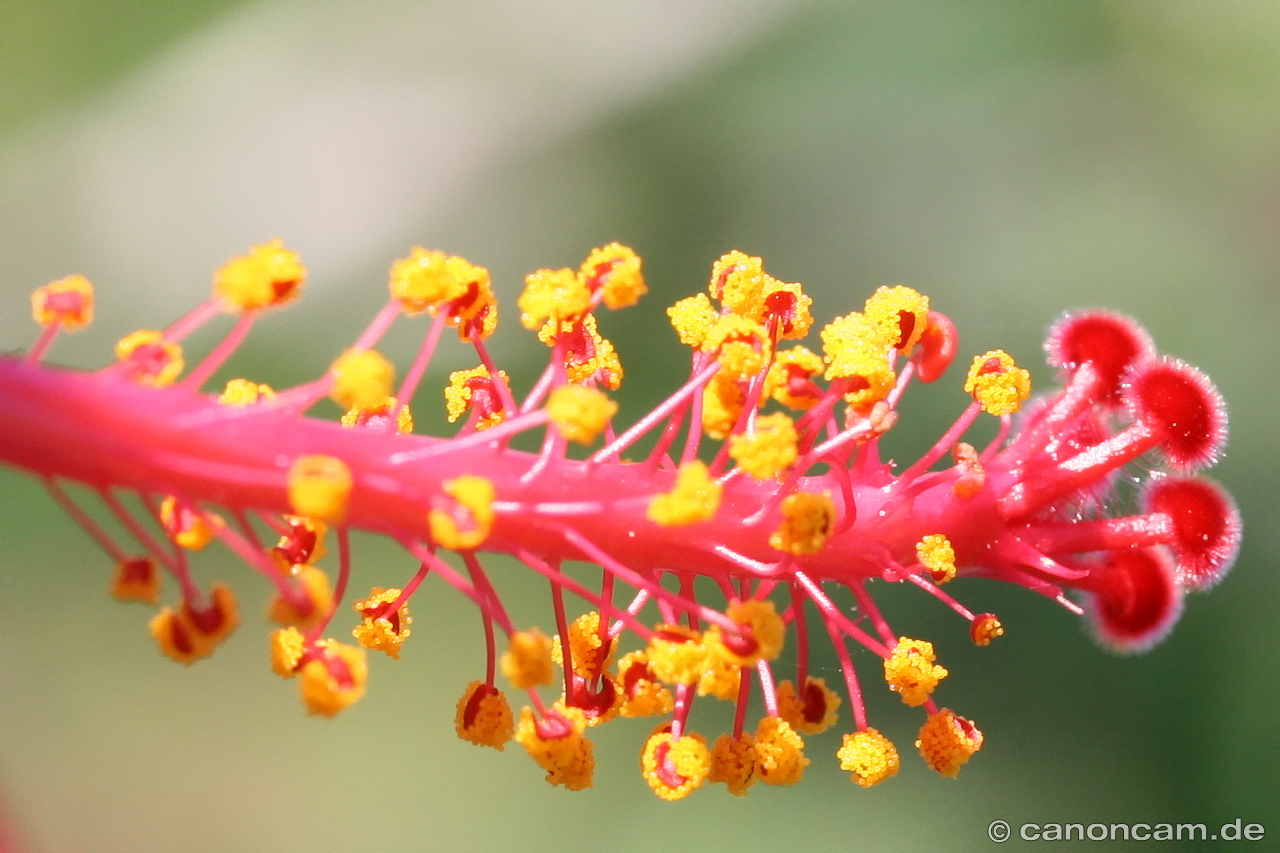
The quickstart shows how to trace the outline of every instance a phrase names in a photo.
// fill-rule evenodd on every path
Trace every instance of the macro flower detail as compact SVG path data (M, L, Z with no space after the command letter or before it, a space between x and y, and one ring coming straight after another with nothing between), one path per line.
M924 295L904 285L878 288L864 304L819 328L820 352L801 343L816 321L804 287L769 274L761 258L733 250L713 263L706 290L669 308L671 344L687 348L688 372L661 402L629 424L616 423L623 368L596 310L628 308L648 292L637 253L615 242L591 251L580 266L531 273L518 300L522 323L550 351L547 366L523 388L496 364L486 342L497 328L498 304L487 271L463 258L417 247L390 267L386 305L315 380L278 391L245 377L207 388L261 316L298 301L307 275L298 256L275 239L226 262L208 298L167 328L126 335L111 365L87 373L46 362L61 333L83 327L93 317L94 289L77 275L38 288L31 301L40 336L26 353L0 355L0 461L32 474L108 556L113 597L156 609L147 627L163 655L189 665L212 653L242 622L230 585L198 582L189 552L221 546L269 583L269 668L297 685L306 712L325 717L347 711L370 686L369 649L397 658L410 634L410 601L445 583L475 605L484 632L485 672L462 689L454 717L457 736L480 747L519 742L550 783L577 790L593 784L593 734L630 717L661 717L639 749L641 778L662 799L679 799L710 783L744 796L755 784L794 785L809 767L805 740L851 718L835 759L859 787L879 785L900 771L898 749L868 723L865 676L881 667L886 689L924 718L916 745L927 767L951 778L984 744L977 725L934 701L948 690L931 640L906 637L879 608L871 591L888 583L914 586L949 609L979 648L1006 633L996 613L974 613L951 593L976 576L1019 585L1082 617L1101 645L1126 653L1157 644L1178 620L1188 594L1213 588L1231 568L1243 533L1231 495L1200 473L1218 460L1226 440L1226 404L1201 370L1162 354L1133 319L1101 310L1065 314L1050 327L1044 349L1058 384L1038 383L1002 349L976 355L961 382L971 401L915 460L885 462L879 440L898 423L900 400L913 387L943 380L961 350L956 326ZM447 327L477 367L452 373L444 395L451 436L415 433L409 405L422 412L422 384ZM362 598L350 595L354 530L385 536L403 551L409 568ZM506 560L548 582L551 636L512 618L493 561ZM423 323L422 345L401 374L376 348L394 322ZM734 722L707 738L688 727L695 704L731 702ZM191 366L182 342L228 314L232 329ZM839 668L817 679L809 655L815 642L830 643ZM347 410L340 423L308 414L326 398ZM979 447L968 430L991 416L995 437ZM450 642L418 624L413 641L428 648ZM520 694L518 715L497 681L500 674ZM115 524L102 526L84 502L97 501Z

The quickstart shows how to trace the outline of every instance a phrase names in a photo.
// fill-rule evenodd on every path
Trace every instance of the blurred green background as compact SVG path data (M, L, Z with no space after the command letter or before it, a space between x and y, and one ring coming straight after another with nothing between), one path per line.
M969 648L963 625L924 595L881 589L890 618L901 632L935 639L952 674L939 697L982 727L988 744L955 781L936 778L910 749L920 718L883 695L872 699L873 720L905 753L902 774L874 791L857 788L835 765L838 731L809 739L809 774L797 789L756 789L743 801L711 788L673 806L656 801L639 778L636 758L649 724L621 721L598 731L596 788L579 794L549 788L518 747L501 754L457 741L451 727L455 698L484 665L479 622L459 596L431 582L414 601L415 633L400 663L374 660L370 696L335 722L305 718L293 687L269 674L257 611L268 590L225 555L203 557L199 576L234 581L247 624L212 658L186 670L160 657L146 633L146 610L112 604L105 591L110 566L31 480L0 470L0 798L26 851L564 850L568 849L989 850L988 822L1261 822L1271 850L1280 836L1278 691L1277 380L1280 251L1280 5L1248 2L775 2L597 3L117 2L2 0L0 7L0 311L0 349L29 345L28 291L52 278L81 271L100 289L96 327L55 347L52 360L88 367L108 361L113 340L134 328L164 324L202 297L213 268L251 243L281 235L313 271L304 303L263 324L232 367L279 387L320 372L384 299L385 268L415 243L455 251L491 268L506 307L498 361L526 384L546 357L512 315L523 272L578 263L591 247L616 238L641 252L653 292L636 309L601 320L627 367L623 419L642 412L681 379L687 364L661 309L704 285L711 261L731 247L762 255L773 275L807 284L820 323L856 307L877 284L911 283L956 320L965 353L1003 346L1047 385L1039 354L1041 330L1063 309L1103 304L1141 317L1162 350L1206 369L1232 406L1232 441L1214 475L1237 496L1247 528L1239 565L1216 591L1192 597L1172 638L1143 657L1101 652L1071 616L1027 591L967 580L952 590L974 609L999 612L1009 633L989 649ZM913 392L892 447L904 460L927 445L965 405L958 377ZM546 590L508 563L493 570L519 621L550 626ZM399 583L413 567L384 543L360 541L354 589ZM417 405L424 426L445 371L471 362L457 346L446 347ZM421 327L397 332L390 351L408 358Z

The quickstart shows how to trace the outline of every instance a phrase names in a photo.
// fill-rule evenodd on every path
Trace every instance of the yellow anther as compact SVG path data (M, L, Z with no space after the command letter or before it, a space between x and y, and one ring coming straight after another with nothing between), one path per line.
M576 385L562 385L551 392L547 405L548 414L557 431L566 439L586 445L592 443L605 428L617 410L617 404L599 390Z
M641 270L641 260L632 249L615 242L593 249L581 266L578 274L590 292L594 293L599 289L603 289L603 300L607 307L614 310L634 305L647 290Z
M180 501L172 496L167 496L162 502L160 508L160 524L178 546L193 551L201 550L214 539L221 522L217 516L203 514L187 501Z
M747 255L736 249L720 257L713 265L709 287L711 296L720 300L722 304L736 314L751 317L758 316L760 310L761 292L766 276L763 270L761 258Z
M700 348L720 315L713 306L706 295L700 294L679 300L666 311L683 345Z
M1029 373L1024 369L1017 367L1012 357L1002 350L993 350L974 358L964 388L966 392L972 394L983 410L992 415L1001 416L1015 413L1021 408L1021 404L1030 396L1031 386Z
M923 537L916 545L917 559L930 573L935 582L941 584L951 581L956 576L957 570L955 563L956 555L948 538L940 534L931 534Z
M732 662L728 654L720 650L723 648L719 635L714 637L709 630L704 640L706 651L703 661L703 667L696 684L696 689L699 696L711 695L724 701L736 701L740 694L742 667Z
M927 326L930 299L911 288L899 285L892 287L880 287L865 303L865 314L869 321L881 327L894 348L908 355L921 338Z
M369 427L380 429L386 426L394 413L396 432L406 434L413 432L413 418L408 404L401 405L395 396L385 398L380 404L370 408L351 408L341 418L341 424L345 427Z
M481 365L473 369L450 372L449 383L444 392L448 422L453 423L468 410L475 409L478 415L476 429L487 429L500 423L508 416L497 389L487 367ZM506 372L499 370L497 380L507 386L509 382Z
M509 638L507 651L501 656L500 663L502 672L517 689L530 689L538 685L550 685L554 677L551 640L539 630L535 628L514 633Z
M808 410L821 398L823 392L812 383L812 378L823 372L822 358L801 345L784 351L778 351L766 377L764 394L793 409Z
M236 601L231 589L221 583L212 588L208 606L202 609L192 609L186 602L176 611L166 606L150 621L148 629L164 654L181 663L189 665L196 660L207 656L233 632L239 623Z
M310 627L327 618L334 604L328 577L323 570L311 565L296 565L290 567L296 581L309 605L309 609L302 613L290 598L282 595L275 598L269 611L269 618L282 625L305 628Z
M283 241L277 238L269 242L251 247L248 254L232 258L216 271L214 278L214 292L231 308L247 311L279 306L297 299L308 273L296 253L283 247Z
M782 502L780 508L783 523L770 537L769 544L774 549L799 556L821 552L836 518L836 508L828 492L816 493L799 491L787 496Z
M504 693L492 685L477 680L471 682L458 702L455 718L455 730L460 738L477 745L490 747L502 751L514 732L514 721L511 708Z
M127 335L116 344L117 359L131 379L141 384L159 387L170 385L182 372L184 364L181 346L163 338L162 332L151 330L140 330Z
M700 735L687 732L678 739L672 737L669 724L663 724L646 741L641 757L642 775L649 786L661 798L670 801L681 799L706 782L711 766L711 758L704 738Z
M785 721L778 717L766 716L760 722L755 733L756 776L765 783L775 785L792 785L802 780L805 767L811 762L803 753L804 742L800 735Z
M850 387L844 398L862 412L869 409L871 405L885 397L894 385L895 377L888 358L892 343L885 330L860 313L855 312L834 320L821 330L825 361L828 366L825 376L829 380L844 379Z
M841 768L851 773L853 781L865 788L874 786L897 774L900 767L900 760L895 745L873 727L851 734L844 734L841 748L837 752Z
M698 460L692 460L679 466L676 483L670 492L656 494L650 502L647 512L648 519L662 526L682 526L709 520L714 517L719 506L722 489L709 475L706 464Z
M620 713L627 717L638 717L670 714L674 706L674 698L669 688L660 683L649 664L649 654L645 651L634 651L623 656L618 663L618 674L615 680L616 689L621 697Z
M749 787L756 781L756 756L754 735L748 732L742 732L735 737L725 733L718 737L711 751L710 760L709 781L714 784L725 784L732 795L745 796Z
M572 383L581 383L590 378L615 391L620 386L623 376L623 370L616 352L611 342L598 333L596 317L590 313L560 321L548 320L539 331L538 336L540 341L549 346L558 347L564 361L568 380Z
M479 270L460 257L447 255L440 251L431 251L415 246L407 257L396 260L390 268L389 285L391 298L399 303L404 313L411 316L426 311L436 311L442 306L466 295L468 283L477 279Z
M474 549L483 543L491 531L495 515L492 506L495 496L495 491L491 481L483 477L474 475L464 475L444 482L443 489L451 500L440 502L445 508L430 509L428 520L431 536L439 545L456 550Z
M903 637L889 656L884 661L885 678L891 690L899 693L904 703L911 706L921 706L949 671L935 664L936 657L932 644L926 641L915 640Z
M305 650L305 639L301 632L295 627L290 626L273 631L270 636L270 656L272 671L283 678L292 678L296 674Z
M976 616L970 627L971 637L976 646L988 646L994 638L1005 635L1004 629L1001 623L993 613L983 613Z
M931 715L921 729L916 745L927 763L936 771L945 777L954 778L964 763L982 747L983 735L971 721L957 715L949 709L944 708Z
M798 434L790 417L783 412L757 417L751 432L729 436L729 455L737 462L738 466L754 477L763 480L777 478L795 462L798 456Z
M345 351L329 368L334 380L329 396L346 409L371 410L383 404L390 397L395 371L392 363L374 349L352 349Z
M366 651L362 648L327 639L317 642L314 655L301 667L299 689L308 713L316 715L333 716L352 704L364 695L368 677Z
M657 626L648 643L646 651L650 670L657 679L667 684L675 685L696 683L705 669L708 652L698 631L678 625L661 624Z
M137 602L154 604L158 601L160 585L160 576L154 561L147 558L124 559L117 563L110 590L113 596L118 600L124 602Z
M723 440L731 434L738 421L745 403L745 394L739 381L722 372L717 372L703 390L702 426L706 433L714 439Z
M521 322L527 329L536 330L549 320L557 323L585 313L591 309L591 295L576 271L567 268L557 270L541 269L527 275L525 279L526 285L517 303L522 313Z
M562 785L572 790L580 790L591 787L595 763L592 743L584 736L585 718L580 710L556 705L540 720L536 720L531 709L527 706L522 709L521 717L513 738L521 744L540 767L547 771L546 780L553 785Z
M753 667L760 660L775 660L780 654L784 645L786 628L772 601L765 600L730 601L725 614L731 621L741 626L741 632L736 635L726 632L717 625L713 625L706 634L709 642L713 636L717 644L715 648L717 653L738 666Z
M759 315L754 318L767 325L771 320L776 326L778 337L784 339L800 339L806 336L813 323L813 317L809 310L813 300L804 293L801 284L781 281L766 275L760 292Z
M352 473L346 463L335 457L321 455L301 456L293 462L288 475L288 499L292 512L298 515L332 524L340 524L345 518L348 501L353 485Z
M374 587L368 598L354 602L353 607L363 620L352 632L353 637L366 649L384 652L393 659L398 659L401 647L410 635L412 620L407 603L400 605L394 612L387 609L400 598L401 589Z
M766 367L772 353L772 342L764 325L753 319L735 314L730 314L718 318L707 334L700 347L704 352L715 353L724 374L741 379L757 373Z
M67 331L75 331L88 325L93 319L94 296L92 284L83 275L72 275L52 282L34 291L31 298L33 317L36 323L45 327L56 325Z
M789 680L782 681L777 688L778 713L780 717L788 722L794 729L805 734L820 734L836 722L842 699L826 685L823 678L807 678L801 691L797 692L794 684Z
M274 390L267 385L257 383L241 378L235 378L228 381L223 391L218 398L219 404L235 407L246 407L259 402L269 403L275 400L276 396Z
M312 518L296 516L285 516L289 529L278 539L277 544L270 552L272 559L280 569L291 575L299 575L304 567L313 565L329 553L323 542L329 526L323 522Z
M601 637L601 621L599 612L592 611L581 615L568 626L570 656L573 671L581 677L590 681L602 675L611 664L616 650L616 640ZM554 663L562 667L564 663L560 635L553 637L552 656Z

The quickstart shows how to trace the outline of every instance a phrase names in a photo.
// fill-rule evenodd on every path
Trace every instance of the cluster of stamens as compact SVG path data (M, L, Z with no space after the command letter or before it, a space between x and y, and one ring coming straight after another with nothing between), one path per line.
M230 587L198 585L187 556L217 540L275 585L268 645L273 672L296 680L309 713L335 715L364 695L370 650L396 659L413 645L409 601L435 575L476 603L486 636L487 672L467 686L457 704L456 733L474 744L501 749L514 739L556 785L589 787L595 762L588 730L619 717L660 717L640 752L643 777L659 797L677 799L710 782L743 796L754 783L793 785L809 765L804 740L846 719L852 724L835 755L859 786L874 786L899 772L898 748L868 722L851 646L880 657L886 687L926 715L915 745L930 768L952 777L984 742L978 727L933 699L947 672L930 642L901 635L889 625L866 589L872 579L917 585L968 622L973 643L984 647L1005 631L995 614L973 613L941 587L977 575L1015 582L1089 617L1101 642L1118 650L1141 650L1158 641L1177 619L1184 592L1209 588L1230 568L1240 536L1239 514L1223 489L1191 474L1216 460L1225 438L1225 407L1203 373L1161 356L1135 321L1100 310L1063 316L1050 331L1046 348L1062 387L1033 399L1028 372L1000 349L973 357L963 385L974 401L919 459L897 472L878 453L908 384L939 380L959 350L955 326L909 286L881 287L864 306L821 327L821 353L797 344L813 327L812 302L800 285L769 276L758 258L732 251L714 263L707 292L678 301L667 313L691 356L688 380L630 428L615 430L613 392L624 379L619 354L599 330L596 310L630 307L647 291L637 255L617 243L594 250L578 269L538 270L517 301L523 325L551 350L548 368L522 397L485 349L499 313L487 271L457 256L417 249L390 268L390 301L320 379L285 391L237 377L216 394L202 390L264 312L295 300L307 274L296 255L274 240L220 268L211 298L164 331L139 330L119 341L116 363L92 374L60 370L42 362L59 331L82 328L92 317L93 288L76 275L36 291L32 312L45 331L24 358L0 357L0 460L32 472L115 561L114 596L156 606L166 572L178 597L151 619L150 632L164 654L186 665L211 653L241 622ZM446 326L477 354L477 367L451 373L444 394L452 437L415 435L410 409ZM508 554L550 582L554 630L515 626L480 558L485 552ZM418 563L409 578L346 604L355 527L390 536ZM431 318L419 351L401 382L376 345L398 316ZM188 371L181 343L192 331L228 311L237 319L224 340ZM713 699L736 704L733 728L710 740L690 728L694 704ZM96 494L134 544L122 545L65 488L72 481ZM827 636L840 664L838 684L812 675L808 649L816 634ZM1118 513L1122 469L1144 456L1137 514ZM981 449L962 440L983 413L999 419L996 438ZM584 561L600 566L598 587L577 581L564 565ZM305 415L325 397L346 410L339 423ZM348 640L329 635L344 607L357 615ZM541 431L541 449L531 454L511 447L514 436ZM695 588L708 578L724 598L721 606L706 605ZM514 713L506 689L526 694L528 704ZM586 604L571 618L568 596Z

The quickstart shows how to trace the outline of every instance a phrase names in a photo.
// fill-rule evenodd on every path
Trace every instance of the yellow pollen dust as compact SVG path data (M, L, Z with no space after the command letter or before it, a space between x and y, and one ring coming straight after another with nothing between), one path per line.
M407 603L401 605L390 615L383 611L401 597L401 589L374 587L368 598L354 602L353 607L363 620L352 632L353 637L366 649L384 652L393 659L398 659L401 647L410 635L412 620Z
M613 640L602 637L600 613L593 611L581 615L568 626L570 656L573 671L582 678L590 680L600 676L611 665L617 643ZM556 665L564 666L563 654L560 636L556 635L553 639L552 652L552 659Z
M948 672L944 667L935 664L936 657L932 644L926 641L916 640L903 637L889 656L884 661L885 678L891 690L899 693L904 703L910 706L922 705Z
M336 457L321 455L301 456L293 463L288 474L288 501L293 512L298 515L332 524L339 524L345 519L348 502L353 485L352 473L346 463Z
M792 785L802 780L805 768L811 762L803 753L804 742L800 735L785 721L778 717L766 716L760 720L755 733L756 776L763 782L774 785Z
M711 752L710 760L709 781L714 784L725 784L731 794L741 797L746 795L750 786L757 781L756 770L757 757L755 747L755 736L749 732L742 732L736 736L721 734L717 739Z
M617 404L600 391L577 385L562 385L551 392L547 405L547 411L553 425L563 438L585 445L590 444L605 428L617 410Z
M869 321L883 329L884 334L894 348L907 355L921 339L927 326L929 309L929 298L911 288L900 285L891 287L880 287L866 302L864 312Z
M299 689L308 713L323 716L333 716L352 704L363 696L366 688L368 674L366 653L364 649L327 639L316 643L318 654L301 667Z
M46 327L57 325L64 331L76 331L90 324L93 317L94 295L92 283L84 276L76 274L52 282L34 291L31 297L33 318L37 324Z
M714 637L717 642L716 651L731 662L739 666L753 667L760 660L775 660L781 653L785 639L785 623L777 613L773 600L731 601L726 610L726 617L744 628L744 635L754 641L755 649L745 654L737 654L724 644L722 630L714 624L707 633L708 639Z
M217 270L214 277L214 291L229 308L247 311L279 306L295 300L299 295L307 274L298 254L284 247L282 240L277 238L269 242L251 247L248 254L234 257Z
M632 249L616 242L593 249L581 266L579 272L581 280L588 282L599 279L603 293L603 300L608 308L615 310L633 305L648 291L641 270L641 259Z
M305 650L305 640L301 632L295 627L289 626L272 632L270 636L270 659L273 672L283 678L294 678Z
M722 489L710 476L706 465L697 459L682 464L679 468L675 485L671 492L656 494L648 505L647 518L662 526L682 526L710 520L718 510Z
M352 428L360 426L375 418L387 419L391 417L391 412L395 413L396 431L401 434L407 434L413 432L413 418L408 404L402 405L396 397L390 396L375 406L368 408L352 408L342 415L340 422L345 427Z
M389 287L391 298L399 303L405 314L411 316L427 311L435 312L442 306L466 295L469 282L488 278L487 271L474 266L461 257L447 256L444 252L428 250L414 246L407 257L396 260L391 267L389 275Z
M584 736L585 716L577 709L555 705L540 722L536 721L531 708L524 706L514 737L541 768L547 771L546 780L553 785L564 786L571 790L580 790L591 787L595 763L592 743Z
M845 379L852 389L845 394L846 401L862 412L867 410L876 402L885 398L893 387L895 376L888 357L893 341L882 327L869 320L864 314L855 312L835 319L821 330L825 361L828 367L824 377L829 380Z
M823 363L821 357L801 345L786 350L778 351L766 377L763 394L790 408L800 410L809 410L821 397L821 391L794 387L793 379L800 377L811 379L823 372Z
M1031 393L1030 375L1026 370L1016 366L1012 357L1002 350L993 350L974 358L964 386L966 392L972 394L983 410L992 415L1001 416L1016 413Z
M761 292L766 278L760 257L750 256L738 250L732 250L719 258L713 265L708 289L711 296L719 299L726 308L741 316L755 316L761 311Z
M671 724L663 724L647 739L641 755L642 775L655 794L665 800L674 801L683 798L707 781L711 763L710 754L704 738L700 735L687 732L678 739L673 738L669 730Z
M970 627L971 637L976 646L987 646L996 638L1004 635L1005 631L1001 622L992 613L983 613L976 616Z
M755 320L735 314L730 314L718 318L712 326L701 344L702 352L714 353L721 366L721 371L728 376L741 379L757 373L767 366L773 350L773 344L764 325Z
M489 747L502 751L514 733L514 717L509 703L503 691L476 679L470 683L457 703L455 719L455 730L460 738L476 745Z
M557 270L541 269L527 275L525 279L526 285L517 303L522 313L521 322L527 329L536 330L549 320L558 322L586 313L591 307L590 293L576 271L567 268Z
M659 681L651 668L647 651L639 650L624 655L618 662L618 674L615 680L616 689L622 699L619 711L623 717L638 717L670 714L674 707L674 698L671 690Z
M717 372L703 390L702 427L709 436L718 440L723 440L731 434L738 421L745 403L745 393L740 382L723 372Z
M671 322L677 333L682 344L700 349L711 329L719 318L719 313L712 305L706 294L700 293L680 300L666 310Z
M698 681L704 669L708 652L699 632L679 625L660 624L656 626L654 635L650 639L646 649L650 667L655 677L664 683L673 685L692 684Z
M551 640L539 630L535 628L514 633L509 638L507 651L500 657L500 668L509 681L518 689L530 689L539 685L550 685L554 678Z
M372 410L385 402L391 395L395 369L391 362L375 350L351 348L344 352L329 368L334 380L329 397L346 409Z
M495 514L492 508L495 492L492 482L486 478L474 475L463 475L444 482L443 489L452 501L452 510L432 509L428 514L428 522L432 538L443 547L459 550L475 549L486 540L492 528Z
M729 454L741 468L757 479L763 480L777 478L795 462L798 456L798 434L790 417L780 412L756 418L753 430L749 433L730 436Z
M782 524L770 537L769 544L774 549L799 556L818 553L823 547L834 523L836 510L833 501L828 492L818 493L799 491L785 497L781 504Z
M944 708L934 714L930 715L920 731L916 745L925 761L936 771L945 777L954 778L964 763L982 747L983 735L972 723L949 709Z
M934 581L940 584L946 583L955 578L957 571L955 563L956 555L948 538L940 534L931 534L923 537L916 545L917 560L931 575Z
M234 407L247 407L259 402L269 403L277 399L274 390L268 385L256 383L242 378L234 378L228 381L223 391L218 398L218 404Z
M854 782L865 788L874 786L897 774L900 768L900 759L895 745L873 727L843 737L842 746L837 752L841 768L850 772Z
M777 337L784 339L801 339L807 335L813 323L813 318L810 309L813 300L803 292L802 284L782 281L766 275L761 289L759 301L759 313L753 318L765 325L772 320L777 330Z
M164 339L162 332L152 330L138 330L121 339L116 345L117 360L126 366L131 378L141 384L156 387L164 387L172 383L182 372L185 366L181 347L176 343Z
M798 693L794 684L789 680L782 681L777 689L778 714L796 730L804 734L819 734L832 726L838 718L838 709L842 701L839 695L826 686L825 680L821 678L806 678L802 696ZM815 691L818 697L817 703L818 719L811 719L806 715L816 709L810 706L815 703L810 694Z
M487 366L481 365L471 369L451 372L449 378L449 384L444 391L448 421L454 423L475 404L476 389L472 386L479 382L487 382L490 386L494 384ZM486 429L501 423L508 414L501 405L495 389L491 393L495 408L478 419L475 425L477 429ZM505 371L498 370L498 381L509 387L508 376Z

